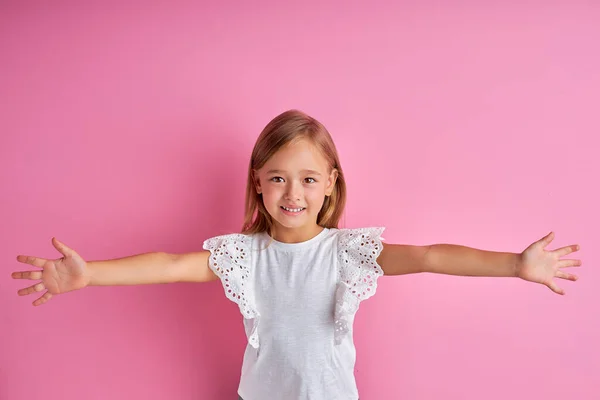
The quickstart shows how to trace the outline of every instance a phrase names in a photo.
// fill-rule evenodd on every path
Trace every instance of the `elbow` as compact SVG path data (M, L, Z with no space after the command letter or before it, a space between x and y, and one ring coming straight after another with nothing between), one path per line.
M182 282L184 273L183 268L185 267L183 257L181 254L162 253L163 257L167 260L165 264L166 264L166 268L165 273L168 283L173 283Z
M435 272L435 252L434 245L423 246L422 262L420 264L419 272Z

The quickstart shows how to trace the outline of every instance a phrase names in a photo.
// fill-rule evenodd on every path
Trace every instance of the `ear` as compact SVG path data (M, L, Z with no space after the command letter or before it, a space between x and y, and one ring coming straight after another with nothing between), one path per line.
M325 190L325 192L326 196L330 196L334 190L336 181L338 176L338 170L334 168L331 172L328 178L327 186Z
M253 175L253 181L255 188L256 192L260 195L262 191L259 178L258 176L258 172L257 170L253 170L252 177Z

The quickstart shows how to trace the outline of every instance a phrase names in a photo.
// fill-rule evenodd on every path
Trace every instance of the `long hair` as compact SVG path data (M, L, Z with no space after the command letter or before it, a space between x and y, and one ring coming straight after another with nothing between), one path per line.
M328 162L330 172L334 167L338 172L337 180L331 195L325 197L323 205L317 217L317 224L326 228L337 228L346 204L346 183L335 145L329 133L323 124L306 114L298 110L289 110L277 116L267 124L256 141L249 164L247 182L245 205L245 215L242 233L249 234L264 232L272 233L273 220L266 209L262 199L262 195L257 193L254 178L254 171L259 169L281 148L302 139L308 139L317 147Z

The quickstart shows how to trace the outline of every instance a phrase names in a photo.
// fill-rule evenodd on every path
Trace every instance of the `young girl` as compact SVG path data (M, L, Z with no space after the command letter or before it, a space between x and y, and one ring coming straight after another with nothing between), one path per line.
M580 261L559 258L580 249L577 244L550 251L543 249L553 241L553 233L532 244L519 254L486 251L455 245L439 244L427 246L416 246L382 243L383 228L338 229L338 225L346 200L346 182L334 143L323 124L300 111L290 110L274 118L261 133L253 149L248 172L245 219L242 232L210 238L204 242L204 251L185 254L148 253L114 260L85 262L76 252L54 238L51 242L63 257L53 260L19 255L16 260L38 267L43 270L12 273L12 278L42 281L18 291L19 296L46 291L32 303L36 306L46 303L52 296L92 285L127 285L176 282L204 282L220 279L227 297L238 305L242 314L248 342L244 356L238 395L245 400L284 399L355 400L359 397L354 377L355 353L352 331L353 320L361 302L375 294L379 276L426 272L471 276L511 276L546 285L557 294L564 294L552 278L576 280L576 275L564 272L562 268L581 265Z

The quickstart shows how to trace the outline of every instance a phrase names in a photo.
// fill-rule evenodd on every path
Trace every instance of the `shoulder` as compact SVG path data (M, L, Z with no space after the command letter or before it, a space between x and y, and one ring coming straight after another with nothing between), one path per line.
M239 233L232 233L209 238L204 241L203 248L210 251L209 262L209 267L221 281L227 298L237 304L244 318L253 320L253 330L248 336L249 345L257 349L259 345L257 326L259 314L255 304L253 290L248 284L252 264L250 255L253 241L255 235L251 235Z
M353 269L366 267L367 265L372 266L374 270L379 271L379 267L376 262L377 257L379 256L383 248L381 233L382 234L385 228L383 227L364 227L362 228L355 228L341 229L336 233L337 237L337 251L339 260L340 260L342 269L347 268Z
M381 236L386 227L361 227L357 228L346 228L333 230L339 244L343 246L364 246L369 244L381 244L381 240L385 240Z
M207 239L203 242L203 249L206 250L213 251L219 248L228 247L233 247L234 249L241 250L251 246L255 235L252 234L232 233L215 236Z
M335 318L336 328L336 343L340 343L344 334L351 330L352 315L356 312L359 303L375 294L377 287L377 279L384 274L377 260L383 248L381 235L385 227L364 227L360 228L341 229L336 233L338 237L337 255L338 275L338 283L335 296L336 300Z

